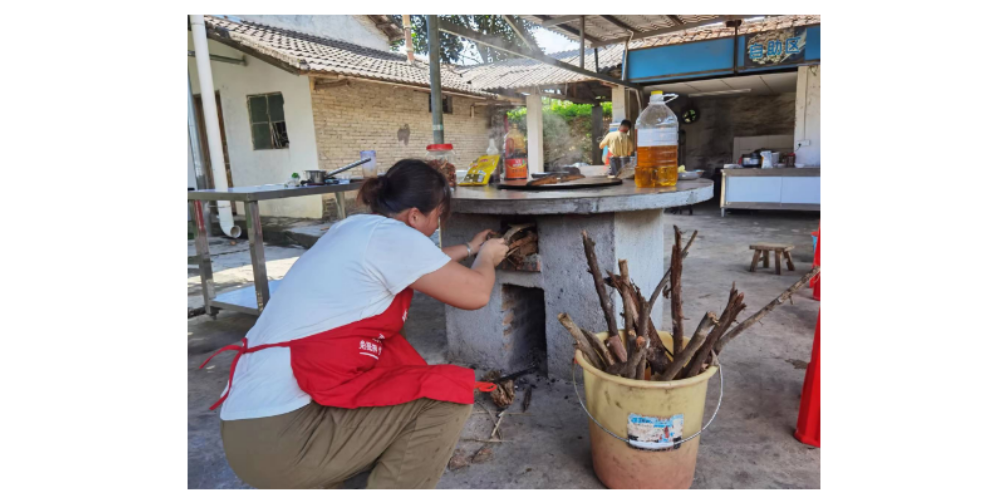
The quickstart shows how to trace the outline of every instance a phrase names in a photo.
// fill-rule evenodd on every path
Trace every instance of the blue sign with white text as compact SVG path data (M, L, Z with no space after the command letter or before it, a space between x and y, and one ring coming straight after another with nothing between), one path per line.
M789 65L800 62L805 60L805 50L807 39L807 31L806 26L773 31L754 33L745 36L745 49L744 67L763 67Z

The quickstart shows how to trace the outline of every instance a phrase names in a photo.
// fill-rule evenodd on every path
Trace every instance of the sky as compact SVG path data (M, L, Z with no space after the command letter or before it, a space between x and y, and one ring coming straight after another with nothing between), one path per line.
M564 36L543 28L538 28L533 31L533 35L539 46L548 54L568 50L576 49L579 44Z
M538 44L547 54L574 49L578 48L578 43L564 36L544 28L537 28L531 31ZM474 64L480 61L480 58L474 49L470 49L466 54L469 58L464 64ZM405 45L398 47L398 52L405 54ZM417 59L427 60L426 56L421 55L417 55Z

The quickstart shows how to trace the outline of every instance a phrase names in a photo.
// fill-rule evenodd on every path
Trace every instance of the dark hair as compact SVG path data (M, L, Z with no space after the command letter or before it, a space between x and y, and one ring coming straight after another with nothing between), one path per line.
M442 209L442 217L446 217L450 213L451 193L447 179L441 172L419 159L404 159L395 163L385 175L365 180L358 194L358 202L367 205L373 213L390 217L410 208L416 208L425 215L439 207Z
M620 126L625 126L629 128L631 128L633 127L631 121L627 119L625 119L621 121Z

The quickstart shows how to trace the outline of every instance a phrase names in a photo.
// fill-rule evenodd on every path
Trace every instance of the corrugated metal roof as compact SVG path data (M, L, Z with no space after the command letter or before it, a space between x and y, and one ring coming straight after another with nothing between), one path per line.
M545 86L569 83L584 82L595 80L591 77L568 71L536 60L521 58L474 66L455 67L465 81L480 89L489 90L514 89ZM622 46L608 46L599 49L599 65L604 72L617 67L621 64L623 50ZM548 55L554 58L576 66L579 65L579 50L572 50ZM594 52L589 50L585 56L585 69L596 72Z
M599 41L602 45L627 39L633 32L637 32L633 37L647 36L647 32L716 20L721 15L585 15L585 32L587 37ZM574 20L548 27L550 30L576 40L580 29L580 20ZM558 16L532 15L522 15L521 17L534 23L540 24Z
M479 89L493 90L518 89L590 81L590 77L568 71L532 59L514 59L482 65L455 67L464 79ZM719 24L692 28L666 35L634 40L630 44L631 50L657 46L672 45L711 39L734 36L734 29ZM791 27L817 24L821 21L819 15L797 15L793 16L778 16L743 22L739 29L740 34L768 31ZM620 67L622 63L623 44L615 44L599 48L599 64L603 72ZM571 64L579 65L579 53L577 49L549 55ZM595 70L593 49L586 49L585 65L588 70ZM642 23L642 19L662 16L616 16L622 19L631 17ZM699 16L680 16L691 22ZM658 20L654 26L662 26ZM585 23L590 26L590 20Z
M314 36L246 21L238 22L206 15L207 37L272 58L302 74L330 74L334 76L347 76L418 85L430 87L428 62L416 60L411 65L403 54L373 49L334 39ZM449 65L442 65L442 87L448 90L489 97L493 95L468 83Z
M672 33L667 35L651 37L633 41L631 45L631 49L671 45L734 36L734 29L727 27L722 22L716 25L699 27ZM791 27L820 24L820 15L787 15L770 17L749 21L744 21L739 28L739 34L745 34L782 29Z

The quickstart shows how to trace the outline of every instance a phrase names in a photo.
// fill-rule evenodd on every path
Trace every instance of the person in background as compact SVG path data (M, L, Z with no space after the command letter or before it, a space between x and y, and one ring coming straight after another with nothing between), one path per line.
M599 148L608 148L608 157L626 157L631 156L634 150L633 142L630 136L629 131L633 124L628 120L624 119L620 124L618 130L607 134L601 142Z
M421 160L407 159L398 162L383 176L365 180L358 197L373 213L352 216L337 223L293 265L242 342L217 351L236 351L227 388L212 409L221 405L221 434L226 458L237 476L255 488L328 488L372 467L367 488L434 488L446 466L474 403L474 390L488 392L495 386L475 381L474 370L452 365L428 365L401 334L415 290L459 309L476 310L488 304L495 279L495 268L509 251L502 239L488 239L489 229L478 233L470 242L440 249L429 238L450 211L451 192L445 176ZM459 263L474 258L470 267Z

